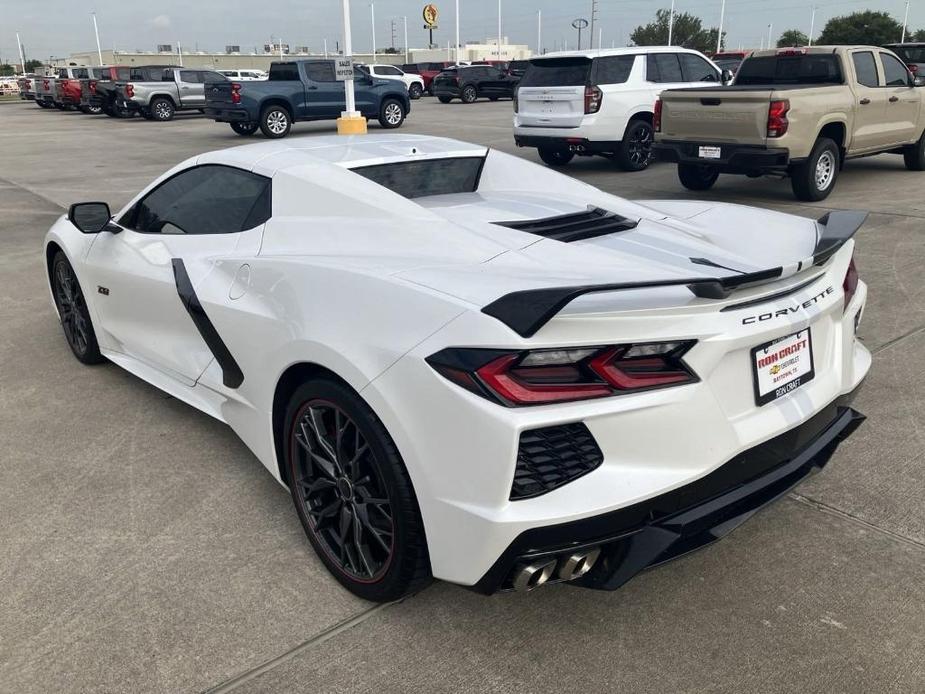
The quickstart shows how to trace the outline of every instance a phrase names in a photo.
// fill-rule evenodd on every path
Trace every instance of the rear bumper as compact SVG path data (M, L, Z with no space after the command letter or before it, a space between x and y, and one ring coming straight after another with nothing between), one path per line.
M786 171L791 162L789 150L785 148L770 148L762 146L727 144L715 145L706 142L660 141L653 144L652 150L657 160L665 162L707 165L717 169L722 173L742 174ZM699 146L719 146L721 150L721 158L713 159L701 158L698 154Z
M840 398L802 424L738 455L710 474L687 485L629 507L568 523L530 529L520 534L473 588L487 594L511 588L510 577L515 567L564 554L600 547L601 555L591 572L574 583L596 589L615 590L645 569L681 556L724 537L763 507L778 499L814 471L825 466L840 443L853 433L865 418L849 406L861 386Z
M242 109L219 108L207 106L204 110L204 115L215 120L217 122L223 122L227 123L236 122L251 122L255 120L246 110Z
M620 145L620 141L594 141L581 137L557 137L514 134L515 144L520 147L528 147L565 150L581 154L604 154L613 153Z

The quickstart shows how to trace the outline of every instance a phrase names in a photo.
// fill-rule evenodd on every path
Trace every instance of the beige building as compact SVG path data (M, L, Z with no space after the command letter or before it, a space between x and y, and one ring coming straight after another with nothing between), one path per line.
M271 62L280 60L279 53L220 53L199 51L183 52L182 57L176 52L102 50L102 56L104 65L183 65L189 67L195 67L217 69L255 69L268 70ZM68 58L54 59L52 66L81 65L100 65L98 53L94 50L71 54ZM377 53L376 62L390 64L401 64L405 62L404 54L391 54ZM284 59L290 58L324 57L322 53L300 52L284 53ZM360 63L372 62L372 54L354 53L354 61ZM333 52L328 55L334 57Z
M487 61L499 60L508 62L514 60L524 60L532 57L533 53L529 46L521 44L508 44L508 37L502 37L500 45L495 38L491 37L482 42L473 43L465 42L460 49L458 59L451 45L436 49L410 49L410 62L438 62L459 60L464 62Z

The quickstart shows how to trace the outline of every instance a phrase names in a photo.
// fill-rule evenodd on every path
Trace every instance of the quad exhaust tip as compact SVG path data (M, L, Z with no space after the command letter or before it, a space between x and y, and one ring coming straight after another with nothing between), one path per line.
M600 556L600 548L596 547L591 549L579 551L557 557L541 559L518 566L514 571L513 578L513 589L519 592L528 592L545 584L551 580L560 581L569 581L577 579L589 572Z

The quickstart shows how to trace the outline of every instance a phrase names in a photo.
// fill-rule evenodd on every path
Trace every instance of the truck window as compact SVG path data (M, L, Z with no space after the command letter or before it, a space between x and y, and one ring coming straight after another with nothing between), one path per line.
M679 55L684 82L719 82L719 75L714 67L702 57L694 54L684 53Z
M747 58L740 67L735 80L735 85L786 85L809 84L844 84L838 57L832 54L797 54L755 57Z
M131 70L128 68L117 68L116 71L116 80L123 81L131 79Z
M419 70L417 64L402 64L401 69L406 73L410 73L419 74Z
M269 77L269 81L300 81L297 63L273 63L270 68Z
M201 74L197 71L188 71L184 70L179 72L180 81L187 83L202 83Z
M884 69L884 75L886 86L910 86L909 74L906 66L893 56L889 54L880 52L880 56L882 65Z
M386 75L397 76L401 76L403 73L395 67L389 66L378 66L377 69L377 74Z
M852 54L852 60L854 65L858 83L864 86L871 87L878 87L879 85L876 63L872 52L868 51L856 52Z
M540 59L531 61L520 83L520 87L586 86L589 82L592 62L589 58L579 57L569 58L558 58Z
M647 55L647 79L650 82L661 83L679 83L684 81L677 54L671 53L651 53Z
M354 168L352 171L408 199L433 195L468 193L476 192L484 160L484 157L458 157L393 163Z
M625 83L630 75L636 56L629 55L594 58L593 62L592 75L591 81L595 84L611 85Z
M332 62L309 62L305 64L305 72L308 79L317 82L335 82L335 76L334 67Z
M890 45L889 48L907 63L920 63L925 62L925 46L921 45Z

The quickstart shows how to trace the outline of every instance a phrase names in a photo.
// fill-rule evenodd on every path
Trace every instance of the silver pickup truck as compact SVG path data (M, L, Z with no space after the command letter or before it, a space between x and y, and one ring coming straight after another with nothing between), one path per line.
M115 86L115 100L117 108L132 112L138 112L148 120L167 121L172 119L177 111L190 110L201 110L205 107L204 82L216 82L227 81L226 77L212 70L194 68L170 67L159 71L160 80L117 82Z

